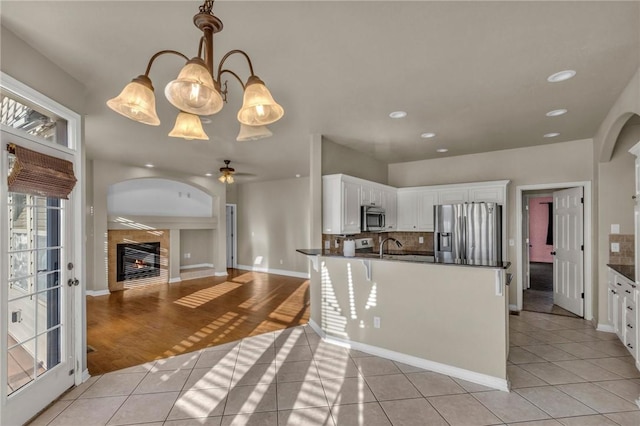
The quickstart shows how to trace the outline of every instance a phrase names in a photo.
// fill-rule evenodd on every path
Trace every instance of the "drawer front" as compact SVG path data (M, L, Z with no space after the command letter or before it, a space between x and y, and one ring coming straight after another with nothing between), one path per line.
M634 302L638 302L634 299L636 298L635 292L636 284L618 274L615 274L615 283L614 288L617 288L618 294L623 297L630 299Z

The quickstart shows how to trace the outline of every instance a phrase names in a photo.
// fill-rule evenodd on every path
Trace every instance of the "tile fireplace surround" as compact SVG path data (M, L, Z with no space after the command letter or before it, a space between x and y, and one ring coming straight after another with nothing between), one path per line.
M151 284L164 283L168 283L169 279L169 230L108 230L108 288L110 292L125 290L127 287ZM152 277L135 280L123 281L117 281L117 245L127 243L148 243L151 242L160 242L160 275L156 277Z

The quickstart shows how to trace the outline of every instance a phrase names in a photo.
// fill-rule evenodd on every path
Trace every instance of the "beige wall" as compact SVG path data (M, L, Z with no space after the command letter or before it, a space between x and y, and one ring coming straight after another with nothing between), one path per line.
M610 162L602 162L598 164L598 237L598 244L597 248L599 261L598 280L598 300L605 302L598 304L598 317L601 323L606 321L607 315L607 269L606 265L609 260L609 235L612 224L620 224L620 234L634 234L634 202L631 197L635 192L635 156L627 152L630 148L640 141L640 126L625 126L617 139Z
M368 155L335 143L322 137L322 147L321 151L322 165L322 175L338 174L340 173L384 184L386 184L388 177L387 164L379 161Z
M494 180L509 179L508 200L507 237L516 239L516 187L522 185L584 181L591 181L593 177L593 149L591 140L578 140L569 142L543 145L539 146L430 160L391 164L389 166L389 186L404 187ZM512 262L511 272L516 273L516 247L509 247L508 260ZM514 275L513 285L510 286L510 304L516 304L516 284Z
M189 176L155 168L135 167L113 162L93 160L93 206L94 216L93 241L88 241L87 244L93 244L95 250L93 265L93 270L88 271L87 290L100 291L107 289L107 260L105 250L108 224L107 211L107 192L110 185L126 180L140 178L164 178L183 182L194 186L206 192L213 197L213 211L218 220L217 228L213 231L212 254L214 266L222 273L226 273L226 224L225 219L226 187L215 179Z
M308 273L308 263L306 257L296 252L296 248L309 248L309 229L310 225L309 202L309 178L297 178L264 182L240 184L237 189L237 222L238 242L237 247L238 265L275 270L280 270L304 273Z
M180 248L181 258L180 262L181 266L186 266L207 264L211 263L212 255L212 248L213 234L214 230L208 229L183 230L180 231ZM184 258L187 253L191 256L188 258Z
M0 69L5 73L79 114L84 114L85 105L84 86L77 80L72 77L59 67L35 50L4 27L0 27Z

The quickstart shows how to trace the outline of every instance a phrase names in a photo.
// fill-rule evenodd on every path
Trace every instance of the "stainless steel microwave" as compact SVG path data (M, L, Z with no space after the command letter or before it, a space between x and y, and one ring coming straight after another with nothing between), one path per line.
M385 231L385 210L380 207L376 206L368 206L364 205L366 206L361 206L361 231L364 232Z

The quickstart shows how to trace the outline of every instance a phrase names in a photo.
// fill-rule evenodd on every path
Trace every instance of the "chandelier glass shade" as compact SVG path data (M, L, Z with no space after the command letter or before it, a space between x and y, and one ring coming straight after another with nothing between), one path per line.
M255 76L251 76L245 86L243 105L237 116L239 122L246 125L255 126L264 126L278 121L284 114L284 110L280 105L276 103L271 94L264 84L264 82Z
M156 112L154 91L149 78L143 75L141 75L131 81L122 91L118 96L108 101L107 104L111 109L120 114L131 119L145 124L157 126L161 123Z
M181 111L178 115L173 129L171 131L167 136L181 138L188 140L198 139L199 140L209 140L209 138L204 131L201 122L200 117L197 115Z
M176 79L167 84L165 91L165 96L170 103L180 110L186 112L199 115L211 115L217 113L222 109L224 101L220 93L216 90L211 73L208 70L203 60L199 58L194 58L187 63L182 69Z
M238 121L243 125L261 127L275 122L284 116L284 110L273 98L263 81L254 74L252 62L247 54L241 50L232 50L225 54L219 63L215 74L213 60L213 35L223 29L223 23L212 13L213 0L205 0L194 18L194 23L202 32L197 56L191 59L179 52L171 50L163 50L156 53L149 60L145 74L133 79L118 96L106 102L109 107L123 116L142 123L156 126L161 124L156 112L154 91L149 75L152 65L157 57L167 54L178 55L186 61L177 78L166 85L164 92L168 101L180 111L174 127L169 136L190 139L209 139L203 130L200 116L207 116L220 112L227 100L227 81L221 82L221 76L226 73L234 77L244 89L243 104L237 115ZM225 61L232 55L240 55L245 57L250 73L246 85L235 71L224 68ZM259 138L271 136L271 131L258 130Z
M240 131L236 139L238 141L253 141L269 137L274 134L265 126L250 126L240 123Z

